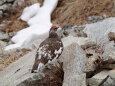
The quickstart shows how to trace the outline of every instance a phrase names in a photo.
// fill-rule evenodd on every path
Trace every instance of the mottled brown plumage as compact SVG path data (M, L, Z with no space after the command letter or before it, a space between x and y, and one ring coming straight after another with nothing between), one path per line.
M34 64L31 72L34 73L32 72L37 72L37 69L39 71L42 66L43 66L50 61L51 61L55 58L56 59L58 59L61 54L63 50L63 45L61 39L57 34L56 32L58 28L59 27L54 27L54 26L50 29L49 33L49 37L41 43L37 51L36 58L35 59L35 63Z

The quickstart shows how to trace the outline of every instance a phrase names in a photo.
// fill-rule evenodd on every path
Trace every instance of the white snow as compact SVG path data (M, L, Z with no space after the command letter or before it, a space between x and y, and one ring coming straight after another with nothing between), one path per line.
M51 14L55 8L58 2L58 0L45 0L42 7L41 7L35 17L31 18L27 23L30 25L32 25L38 23L49 25L51 25Z
M31 18L36 15L39 10L40 6L40 4L38 3L36 3L32 5L28 7L27 7L24 9L22 14L20 18L22 18L20 19L27 22L30 18Z
M4 50L8 50L10 49L23 47L29 44L32 40L39 39L46 39L44 38L48 37L48 33L52 25L51 20L51 14L55 8L58 2L58 0L44 0L43 6L41 8L40 5L41 4L37 3L29 7L25 8L20 18L25 21L27 21L27 22L30 26L27 28L25 28L21 30L18 32L17 33L11 40L11 41L15 43L5 47Z
M19 48L23 46L27 46L26 45L32 41L30 40L40 39L45 39L48 35L49 30L51 27L52 26L48 26L37 24L39 25L36 24L34 25L33 25L29 27L19 31L20 32L16 32L18 33L11 39L15 44L10 45L6 47L5 46L5 50L7 50L15 48ZM43 37L44 35L44 38Z

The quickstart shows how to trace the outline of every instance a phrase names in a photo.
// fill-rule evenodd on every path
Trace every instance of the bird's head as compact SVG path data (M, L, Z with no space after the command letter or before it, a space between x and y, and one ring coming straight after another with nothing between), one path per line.
M55 26L53 26L50 28L49 35L50 36L56 36L58 34L56 32L58 31L59 27Z
M56 33L56 31L57 31L59 27L55 26L52 26L50 29L49 34Z

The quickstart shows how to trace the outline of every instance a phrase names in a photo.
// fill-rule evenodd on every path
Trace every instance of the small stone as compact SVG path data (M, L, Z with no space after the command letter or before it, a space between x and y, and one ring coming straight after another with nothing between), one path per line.
M12 5L14 6L18 7L16 6L21 7L25 0L15 0L14 4Z
M108 33L109 40L114 41L115 41L115 33L113 32L109 32L111 33Z
M12 32L8 33L10 38L14 36L16 33L17 32Z
M9 39L8 33L7 33L0 31L0 40L4 40Z
M88 20L89 25L91 23L95 23L104 19L102 16L90 16L89 15Z
M5 5L0 6L0 10L6 11L8 8L9 10L9 6L7 4L3 4Z
M81 37L87 37L87 35L88 34L84 33L83 29L84 31L85 26L77 26L69 25L66 25L62 26L62 28L63 32L62 37L70 36Z

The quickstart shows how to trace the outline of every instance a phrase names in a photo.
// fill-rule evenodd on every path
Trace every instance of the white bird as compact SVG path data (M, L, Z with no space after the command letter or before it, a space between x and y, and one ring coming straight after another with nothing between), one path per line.
M58 59L61 54L63 50L63 44L60 37L58 36L57 31L61 30L60 29L60 28L56 26L52 26L50 30L49 31L49 37L47 38L40 44L36 54L35 61L31 71L31 73L40 72L38 71L42 69L40 68L42 68L48 63L54 60Z
M20 18L22 20L27 22L29 19L36 15L40 8L40 4L38 3L36 3L32 5L28 7L27 7L24 9Z

